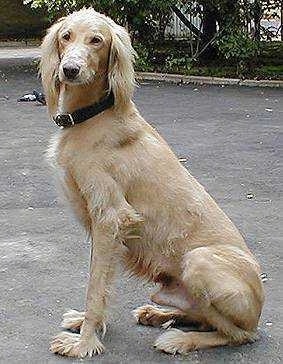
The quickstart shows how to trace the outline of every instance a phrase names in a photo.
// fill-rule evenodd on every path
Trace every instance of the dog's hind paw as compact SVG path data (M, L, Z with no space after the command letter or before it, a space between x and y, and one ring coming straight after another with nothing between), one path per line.
M91 357L94 355L102 354L105 350L104 346L100 341L95 335L87 340L81 340L81 335L79 334L67 332L61 332L52 339L50 346L50 351L54 353L66 356L79 358L83 358L87 356Z
M175 329L171 329L166 331L160 336L159 336L155 342L154 347L158 350L162 351L166 353L175 355L176 354L185 354L189 352L189 351L193 349L193 343L189 342L188 338L186 337L188 334L181 331L182 330Z
M63 314L63 319L61 323L61 327L65 329L77 331L79 331L81 326L83 323L85 316L85 312L81 312L74 310L69 310L69 311Z

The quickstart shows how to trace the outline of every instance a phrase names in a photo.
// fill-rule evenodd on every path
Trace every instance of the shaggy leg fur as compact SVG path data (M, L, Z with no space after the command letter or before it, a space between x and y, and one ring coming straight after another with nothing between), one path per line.
M150 326L159 327L167 323L175 323L177 319L182 319L185 315L181 311L177 310L167 310L159 308L155 306L150 305L146 305L137 308L132 312L138 324Z
M138 324L148 326L168 328L170 326L178 325L197 326L201 330L205 331L209 331L213 328L204 321L199 312L184 312L180 310L176 309L164 309L151 305L144 305L132 311L133 315L135 318Z
M226 345L230 342L228 338L216 332L184 332L180 330L176 329L170 329L160 336L156 341L154 345L157 349L165 352L171 354L185 354L193 350L208 348L222 345Z
M99 331L102 331L102 338L106 332L105 315L107 300L109 293L109 286L114 274L114 268L112 256L107 254L100 250L98 255L94 251L92 255L89 284L88 282L86 313L84 318L83 314L75 311L68 312L63 320L64 326L72 327L81 325L80 334L64 332L59 333L51 342L50 349L53 353L74 357L82 358L88 356L104 353L104 347L99 338ZM101 248L93 245L93 249L99 249ZM115 247L111 251L116 252ZM96 240L101 242L101 239ZM111 241L108 245L111 246Z
M55 353L71 357L83 358L87 356L91 357L96 354L100 354L104 352L104 347L96 335L89 336L88 340L81 340L81 335L79 334L67 332L61 332L52 339L50 346L50 350Z
M76 310L70 310L64 314L63 315L63 319L61 323L61 327L65 329L76 331L79 331L83 323L85 316L85 312L80 312Z

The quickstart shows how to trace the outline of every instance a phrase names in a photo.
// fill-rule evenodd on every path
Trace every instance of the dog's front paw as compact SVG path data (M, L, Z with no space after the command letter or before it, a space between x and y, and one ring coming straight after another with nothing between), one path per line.
M94 335L87 339L82 339L80 334L78 334L67 332L61 332L52 339L50 347L51 352L62 355L79 358L83 358L87 356L91 357L94 355L103 353L105 349L104 346L97 337L98 336Z

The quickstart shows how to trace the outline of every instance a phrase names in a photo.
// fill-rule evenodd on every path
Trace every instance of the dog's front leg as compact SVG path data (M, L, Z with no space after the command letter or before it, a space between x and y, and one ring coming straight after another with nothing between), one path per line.
M99 354L103 352L104 348L97 336L97 332L100 331L103 338L106 330L105 323L108 297L111 287L120 250L120 243L115 239L114 232L111 228L104 228L100 226L93 229L92 234L92 247L90 275L87 292L87 296L85 318L81 330L81 337L82 345L89 343L94 354ZM88 352L89 356L93 353Z
M92 356L96 354L100 354L104 351L104 347L98 336L99 332L103 335L105 332L106 308L110 286L114 276L115 268L119 256L119 252L121 248L119 243L115 238L114 224L109 224L105 225L102 223L98 226L93 223L91 231L92 237L92 249L90 271L90 276L87 291L87 296L85 316L84 321L82 325L80 334L64 332L58 334L53 340L51 344L51 351L63 355L82 358L86 356Z

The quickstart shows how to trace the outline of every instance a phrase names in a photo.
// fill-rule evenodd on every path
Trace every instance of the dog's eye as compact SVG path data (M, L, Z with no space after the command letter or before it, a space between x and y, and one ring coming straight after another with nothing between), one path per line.
M93 44L97 45L101 43L102 41L102 39L100 37L96 36L95 36L91 39L90 43Z
M71 40L70 39L70 33L65 33L62 38L67 41Z

